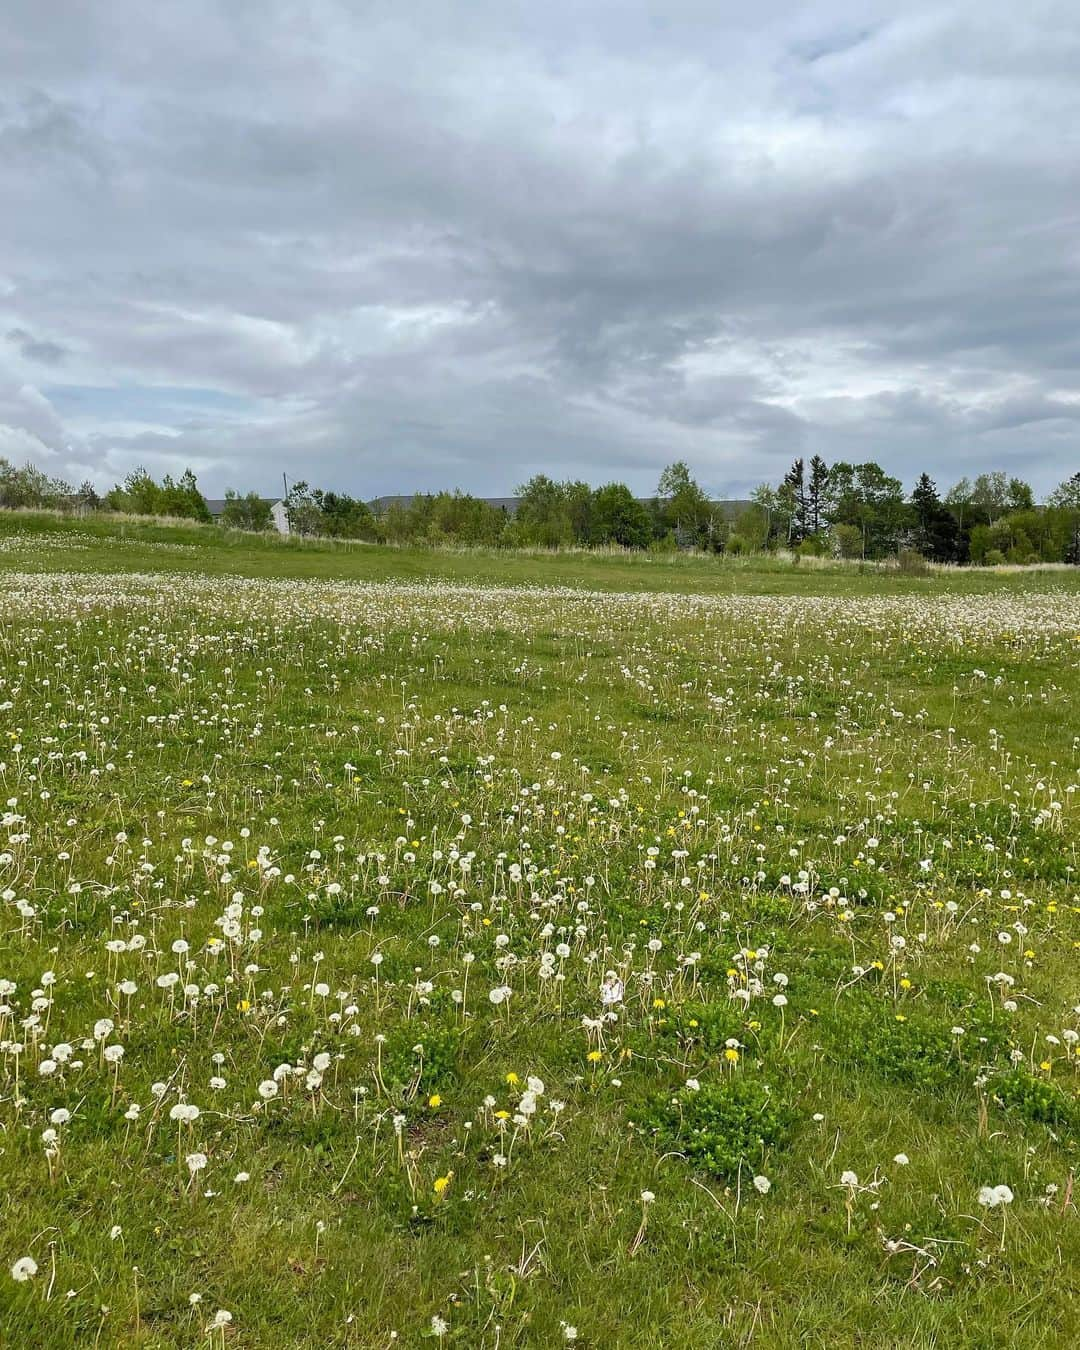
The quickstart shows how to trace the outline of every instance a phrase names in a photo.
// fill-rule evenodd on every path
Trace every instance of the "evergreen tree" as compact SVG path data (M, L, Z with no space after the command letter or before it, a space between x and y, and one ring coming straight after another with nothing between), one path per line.
M911 495L911 499L917 530L923 535L929 535L935 518L943 507L933 480L924 471L919 478Z
M115 485L106 496L106 504L112 510L129 514L144 514L148 515L161 514L162 490L144 467L139 466L127 474L122 485Z
M924 472L920 477L911 495L911 503L913 511L916 547L924 556L936 561L954 561L956 557L958 528L954 517L941 500L933 480Z
M810 461L810 473L807 488L807 525L809 533L815 536L821 533L827 524L826 514L829 473L828 465L820 455L815 454Z
M1073 565L1080 565L1080 470L1060 483L1047 497L1047 506L1058 521L1064 544L1062 555L1064 561Z
M78 506L87 511L97 511L102 507L103 503L92 482L85 479L75 495Z
M320 532L331 537L342 538L375 538L375 522L371 511L366 503L347 494L317 490L313 495L313 500L321 514Z
M797 544L807 537L809 530L809 501L806 482L804 461L801 457L795 460L783 480L780 490L784 500L788 522L788 544Z
M199 490L194 472L188 467L176 482L167 474L163 479L158 500L157 511L165 515L196 520L207 523L211 520L210 514L204 498Z

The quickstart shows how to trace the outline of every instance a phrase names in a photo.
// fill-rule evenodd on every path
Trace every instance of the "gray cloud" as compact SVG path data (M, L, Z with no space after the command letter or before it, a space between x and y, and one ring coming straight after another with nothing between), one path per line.
M52 341L36 339L24 329L16 328L6 333L6 339L16 345L22 357L27 361L52 366L61 365L66 355L66 350L62 345Z
M361 494L455 485L500 494L539 468L596 481L617 475L646 491L668 459L685 456L712 491L740 493L797 454L877 458L906 479L928 466L942 482L984 467L1022 468L1041 491L1075 469L1080 359L1080 14L1068 0L1038 0L1021 13L1003 0L922 0L899 11L876 0L764 1L745 13L697 0L671 0L659 10L607 0L591 5L376 3L196 0L186 7L9 0L0 69L0 333L0 452L47 459L49 471L108 481L140 461L157 470L196 466L207 489L275 486L283 470Z

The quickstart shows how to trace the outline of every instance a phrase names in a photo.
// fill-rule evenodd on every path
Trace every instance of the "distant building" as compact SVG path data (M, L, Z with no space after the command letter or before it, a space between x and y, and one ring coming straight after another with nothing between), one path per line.
M287 535L291 532L284 500L279 498L264 498L262 499L270 508L271 518L273 527L279 534ZM206 503L209 513L216 524L220 522L227 504L227 499L212 499L206 498Z

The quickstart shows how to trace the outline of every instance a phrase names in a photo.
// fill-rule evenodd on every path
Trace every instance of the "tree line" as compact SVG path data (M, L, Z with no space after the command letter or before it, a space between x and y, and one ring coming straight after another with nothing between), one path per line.
M852 558L881 559L909 550L935 562L987 564L1049 562L1080 563L1080 472L1062 481L1039 506L1029 483L999 471L961 478L942 495L930 475L922 472L909 496L900 482L874 462L828 464L818 455L808 462L797 458L778 485L763 484L753 493L751 505L737 522L727 547L740 552L785 547L807 553Z
M611 546L631 549L692 547L722 549L727 526L721 509L693 479L685 463L678 462L662 471L654 498L642 502L625 483L613 482L595 488L582 481L558 481L539 473L516 489L516 511L459 491L394 498L378 516L363 502L336 494L312 491L306 483L296 483L284 501L291 528L302 534L337 534L397 543L455 543L501 547L592 548Z
M302 536L360 539L376 542L560 548L692 549L737 555L786 549L803 554L874 560L910 551L932 561L985 564L1080 561L1080 471L1067 478L1039 505L1028 482L996 471L962 478L942 495L928 473L921 474L910 494L876 462L827 464L820 455L796 460L778 484L762 484L736 514L712 501L682 460L665 467L652 498L641 500L621 481L596 487L537 474L518 488L516 512L460 491L396 498L379 514L362 499L296 482L283 500L291 531ZM76 489L30 465L19 468L0 457L0 507L122 512L210 521L212 516L192 470L156 481L145 468L137 468L101 497L89 482ZM225 526L254 531L272 530L271 503L254 493L227 492L221 517Z
M167 473L159 484L142 468L133 471L102 497L88 480L77 489L62 479L49 476L29 463L19 468L0 456L0 509L28 509L41 508L83 512L106 510L128 514L159 515L209 522L211 518L205 499L199 489L194 473L188 468L176 481Z

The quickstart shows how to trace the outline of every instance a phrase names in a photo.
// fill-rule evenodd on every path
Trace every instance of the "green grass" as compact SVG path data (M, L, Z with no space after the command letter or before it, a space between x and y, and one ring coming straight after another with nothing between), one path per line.
M558 551L436 547L398 547L354 541L287 539L274 534L256 535L186 522L104 514L78 518L54 512L0 512L0 570L68 570L78 572L166 571L170 573L345 580L449 581L475 585L560 586L603 591L717 594L983 594L1025 591L1034 576L1056 589L1080 591L1080 569L937 569L910 576L879 564L755 556L741 559L677 553Z
M582 558L290 545L173 526L0 517L0 981L0 1134L0 1344L16 1346L555 1346L679 1346L1070 1346L1077 1342L1080 1232L1071 1186L1080 1140L1077 823L1080 592L1068 573L914 577L696 559ZM980 1206L981 1187L1010 1186L1009 1206ZM24 1255L39 1269L22 1283L6 1273ZM191 1124L169 1117L183 1103L200 1108Z

